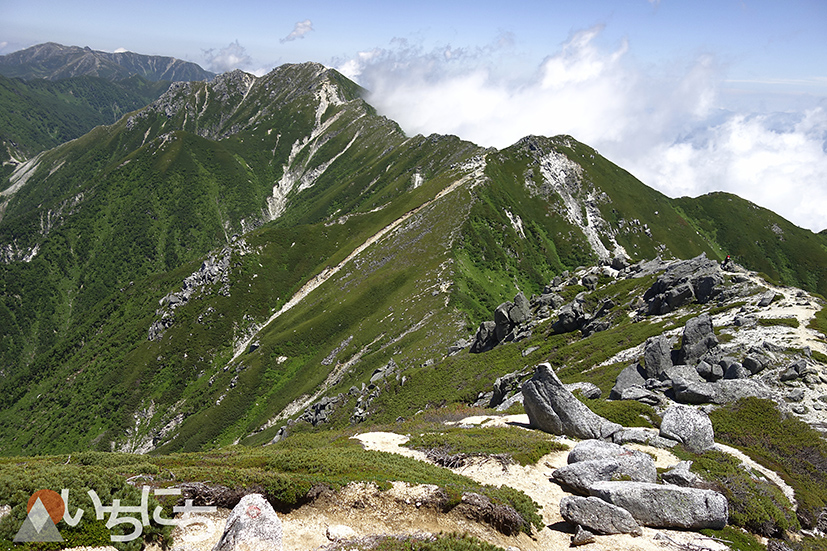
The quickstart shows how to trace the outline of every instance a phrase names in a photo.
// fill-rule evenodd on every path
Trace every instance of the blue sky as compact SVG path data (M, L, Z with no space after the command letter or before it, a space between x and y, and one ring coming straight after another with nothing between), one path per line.
M716 190L730 191L773 210L797 224L817 231L827 228L827 3L823 0L755 1L750 0L452 1L240 1L160 2L0 0L0 55L46 41L110 51L121 48L141 53L176 56L219 72L237 67L259 75L285 62L317 61L338 69L371 90L370 102L410 133L453 133L482 145L505 147L526 134L572 134L668 196L695 195Z

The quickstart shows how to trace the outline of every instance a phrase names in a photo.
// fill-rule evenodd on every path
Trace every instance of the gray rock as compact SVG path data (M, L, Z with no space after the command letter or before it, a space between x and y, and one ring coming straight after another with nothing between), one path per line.
M739 380L721 380L714 383L706 383L712 385L715 389L715 395L712 403L721 404L733 403L743 398L749 397L766 398L770 397L772 394L771 390L763 383L759 381L748 379L741 379Z
M662 474L662 478L665 483L673 484L678 486L687 487L693 487L701 482L701 478L696 474L690 471L692 461L682 461L670 468Z
M611 326L611 324L608 320L602 319L595 319L585 324L582 328L583 337L587 337L595 333L608 330Z
M823 507L819 513L815 523L815 529L819 530L823 534L827 535L827 507Z
M752 316L737 315L733 322L735 326L740 327L752 327L757 325L757 317Z
M496 323L492 321L483 321L480 325L470 348L470 353L480 353L485 352L494 348L498 342L496 335Z
M629 267L628 259L623 257L617 256L612 258L611 265L612 268L619 271Z
M708 416L703 412L695 408L687 406L673 405L665 412L660 428L660 436L681 442L689 450L695 453L702 453L714 446L714 434L712 424Z
M514 305L509 314L509 316L511 323L517 325L527 321L530 315L530 303L523 293L519 292L514 299Z
M555 310L561 307L564 303L564 299L559 295L553 292L547 292L549 293L544 293L538 297L534 297L531 301L531 305L538 308L543 306L547 306Z
M613 534L626 533L636 535L642 535L642 530L631 514L625 510L596 497L565 496L560 502L560 509L561 515L566 522L585 527L590 530L604 534Z
M805 394L804 390L800 388L793 390L785 396L785 400L792 402L800 402L804 400Z
M593 274L589 274L582 279L582 285L588 289L594 291L598 284L599 279L597 275Z
M790 368L794 369L797 373L802 374L807 367L807 363L805 359L800 359L790 365Z
M601 389L593 383L587 382L576 382L578 383L565 384L564 387L571 392L579 391L582 397L588 399L597 399L601 397L602 393Z
M673 366L672 357L672 339L663 335L655 337L650 337L646 342L644 350L644 374L645 378L654 378L658 379L665 369Z
M715 349L719 345L718 340L714 333L712 319L707 313L691 319L685 325L682 339L681 356L684 364L691 365L696 365L704 355Z
M574 331L580 328L586 320L580 302L574 301L563 306L558 315L558 321L554 324L553 328L556 333L566 333Z
M767 551L794 551L791 547L782 541L778 540L769 540L767 543Z
M282 549L282 525L271 505L259 494L250 494L242 498L229 515L224 532L212 551L278 551Z
M519 389L521 380L527 376L527 373L520 371L516 371L497 378L493 386L493 393L490 401L487 407L496 407L503 403L506 398L510 393Z
M575 533L572 537L571 542L571 546L574 547L583 545L595 542L595 534L584 528L580 525L576 526Z
M770 305L774 300L776 295L774 291L766 291L761 297L758 303L758 307L766 307Z
M678 390L686 388L689 384L699 382L705 382L705 378L701 377L696 369L688 365L677 365L664 369L660 378L665 381L670 381L672 388Z
M665 314L696 299L700 302L706 302L715 296L718 290L718 286L724 281L719 264L702 255L690 260L674 262L667 267L665 271L645 294L643 299L648 303L647 311L649 315ZM646 273L645 269L638 273Z
M643 452L622 446L617 442L610 442L594 439L580 441L568 454L567 459L567 464L573 464L578 462L621 457L627 457L631 455L638 456L645 458L649 456ZM629 442L644 443L648 441L654 441L660 438L655 429L633 428L626 428L617 432L613 437L624 434L629 435L638 431L648 433L638 438ZM670 440L671 444L667 447L673 447L677 442Z
M628 449L627 454L606 458L583 461L569 464L555 470L552 474L552 479L578 493L589 495L589 489L596 481L627 480L653 483L657 481L657 473L654 462L651 456L640 452L634 453Z
M721 379L724 375L724 370L718 363L712 364L702 360L697 364L696 369L697 373L706 381L713 382Z
M580 442L568 453L567 460L567 464L573 464L578 462L618 457L634 451L614 443L595 439L588 439Z
M660 404L664 399L664 397L644 388L634 386L624 389L622 393L621 392L620 400L624 400L637 401L649 405L655 406Z
M621 445L630 443L634 443L646 445L663 449L668 449L673 447L679 443L677 441L659 436L657 429L635 428L625 428L613 435L613 442Z
M673 311L683 305L688 304L695 299L694 291L692 285L688 283L683 283L667 291L663 302L660 309L660 313L663 314Z
M728 366L724 374L724 379L732 380L739 379L748 379L750 375L750 371L744 367L741 363L735 362Z
M618 482L596 482L591 489L591 494L628 511L639 524L652 527L698 530L707 528L720 529L726 526L728 518L728 506L726 498L722 494L709 490L647 483L622 481Z
M516 393L510 397L494 408L497 411L505 411L509 409L513 405L518 403L522 405L523 399L522 393Z
M531 425L549 433L584 439L608 439L622 427L594 413L567 390L547 362L538 365L533 377L522 385L523 403Z
M616 380L615 384L610 393L609 400L617 400L621 399L623 390L634 386L643 387L646 381L645 373L642 367L637 364L632 364L621 371Z
M793 367L789 367L779 375L779 380L783 382L794 380L800 377L800 373Z
M675 392L675 399L677 402L689 404L720 403L720 389L717 384L721 381L714 383L693 383L685 388Z
M745 357L742 363L743 367L747 369L750 374L754 375L762 371L768 367L771 362L770 358L762 354L757 354L751 353Z

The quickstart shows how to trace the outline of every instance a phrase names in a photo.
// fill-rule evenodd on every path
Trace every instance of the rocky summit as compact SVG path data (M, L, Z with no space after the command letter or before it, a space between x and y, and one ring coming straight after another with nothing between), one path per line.
M713 530L719 540L747 533L784 545L821 538L827 503L827 313L827 240L729 193L674 200L659 193L572 136L527 136L506 149L484 148L455 136L409 136L370 105L359 85L319 63L283 65L260 77L239 70L213 77L160 75L178 81L158 89L139 80L105 89L136 102L115 121L68 127L73 113L53 109L67 140L36 133L22 116L6 136L0 194L0 455L11 457L0 472L0 506L10 505L0 536L10 540L28 512L9 497L34 493L32 472L51 473L53 484L74 484L71 495L86 495L92 482L109 488L112 498L142 502L142 488L181 485L183 502L217 506L223 519L251 493L270 523L251 545L291 544L291 531L350 545L384 518L408 519L419 528L434 517L503 547L526 549L572 543L616 548L632 537L655 545L654 534L678 542L675 530ZM163 60L112 58L51 45L26 53L31 71L47 71L56 51L79 56L77 66L127 71L134 79ZM57 91L20 82L1 101L37 104ZM148 528L144 541L168 541L172 528ZM88 99L86 114L108 109ZM241 537L228 529L222 548ZM79 91L94 80L73 83Z

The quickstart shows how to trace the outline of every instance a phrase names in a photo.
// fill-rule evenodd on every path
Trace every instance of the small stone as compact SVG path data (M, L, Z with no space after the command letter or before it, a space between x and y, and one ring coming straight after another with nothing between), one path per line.
M800 402L804 400L805 394L803 389L799 388L793 390L785 396L785 399L790 402Z
M327 527L326 534L327 539L332 542L342 542L356 537L357 535L356 531L351 527L344 525L331 525Z
M575 533L572 538L571 546L578 546L587 544L595 542L595 534L583 528L582 526L578 525L576 529Z

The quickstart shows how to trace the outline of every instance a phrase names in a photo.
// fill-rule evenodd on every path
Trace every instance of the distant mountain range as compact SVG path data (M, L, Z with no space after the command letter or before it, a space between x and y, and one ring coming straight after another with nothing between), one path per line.
M13 78L57 80L81 76L93 76L111 80L121 80L136 75L150 81L187 81L210 80L216 75L205 70L196 64L170 57L144 55L131 52L119 52L113 53L93 50L87 47L66 46L52 42L38 45L5 55L0 57L0 74Z

